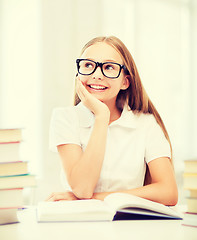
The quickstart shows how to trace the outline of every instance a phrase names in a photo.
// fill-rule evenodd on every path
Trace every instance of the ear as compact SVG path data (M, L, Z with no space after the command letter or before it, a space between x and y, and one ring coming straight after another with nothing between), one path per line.
M130 76L128 75L126 75L123 80L121 87L121 90L126 90L130 85Z

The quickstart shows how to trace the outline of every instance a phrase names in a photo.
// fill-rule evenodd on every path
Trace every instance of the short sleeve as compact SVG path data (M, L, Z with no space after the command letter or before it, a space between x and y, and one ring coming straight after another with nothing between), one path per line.
M57 108L53 110L50 124L49 135L49 149L54 152L57 152L57 147L58 145L67 144L75 144L80 145L78 126L78 120L74 107L70 107L66 108Z
M160 126L156 121L154 117L155 116L150 116L149 122L147 130L146 142L145 155L145 160L148 164L151 160L153 160L160 157L166 157L171 158L171 152L170 145L163 132L161 127Z

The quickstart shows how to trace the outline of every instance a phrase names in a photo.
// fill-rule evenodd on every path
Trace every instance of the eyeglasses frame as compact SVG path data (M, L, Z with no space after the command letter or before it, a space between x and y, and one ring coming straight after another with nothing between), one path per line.
M109 78L114 79L119 77L122 69L124 69L125 72L128 71L125 65L119 64L120 63L110 62L103 62L105 63L100 62L96 62L92 60L86 59L76 59L77 69L79 74L84 75L90 75L94 73L99 66L100 68L102 73L105 77ZM120 66L120 70L119 71L118 76L114 77L110 77L106 76L104 72L103 71L103 65L106 64L106 63L119 65ZM79 71L80 67L79 65L82 60L86 60L92 62L96 64L95 69L89 74L84 74Z

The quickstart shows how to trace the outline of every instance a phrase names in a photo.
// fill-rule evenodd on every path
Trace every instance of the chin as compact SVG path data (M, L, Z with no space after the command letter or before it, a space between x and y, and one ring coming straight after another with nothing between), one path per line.
M92 95L97 99L101 101L105 100L103 98L103 97L96 93L89 92L92 94L90 95Z

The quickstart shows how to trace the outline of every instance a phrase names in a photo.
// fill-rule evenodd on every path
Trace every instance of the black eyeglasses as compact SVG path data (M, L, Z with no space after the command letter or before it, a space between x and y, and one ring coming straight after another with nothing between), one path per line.
M96 71L97 67L100 67L102 73L105 77L115 79L113 78L118 78L120 74L122 69L124 69L126 72L126 68L125 66L118 63L110 62L106 62L102 63L100 62L96 62L92 60L86 59L78 59L76 60L78 73L82 75L90 75L94 73Z

